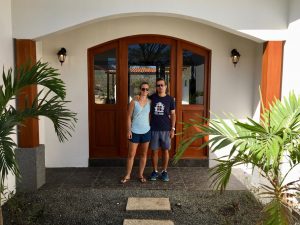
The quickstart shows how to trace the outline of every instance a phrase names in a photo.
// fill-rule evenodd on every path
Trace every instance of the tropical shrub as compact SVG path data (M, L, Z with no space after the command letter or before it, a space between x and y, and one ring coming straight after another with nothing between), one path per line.
M42 63L40 61L31 66L28 64L20 68L16 68L14 75L12 69L9 69L6 73L3 68L2 78L4 83L0 87L0 170L0 187L1 193L5 190L4 186L4 182L9 172L10 172L18 178L20 178L20 175L16 161L14 151L16 144L12 137L12 135L16 133L16 128L21 125L28 118L38 118L38 116L44 116L48 118L52 121L54 128L60 142L62 142L71 136L71 131L74 129L76 121L76 114L68 109L66 105L69 102L65 100L66 94L66 90L65 85L59 77L59 74L56 69L50 67L47 63ZM32 85L39 85L44 88L40 91L39 91L32 103L26 102L24 109L17 109L14 104L17 96L22 93L23 89ZM0 224L2 224L2 214L0 210Z
M290 208L294 206L292 200L299 195L300 191L299 181L299 177L295 177L293 181L287 181L287 178L290 173L300 162L300 98L296 96L294 92L291 92L288 97L281 100L276 100L270 104L268 109L262 106L261 122L259 123L250 118L243 122L227 115L229 122L217 116L216 119L199 118L204 122L199 122L192 120L188 123L184 123L184 131L192 127L199 131L189 138L182 140L175 156L175 162L177 162L189 145L198 139L201 139L206 136L210 136L209 140L199 147L200 149L208 145L212 152L224 151L225 146L230 150L228 154L222 157L216 159L218 164L209 170L213 187L219 190L225 190L232 172L232 167L240 165L252 165L253 170L257 169L261 175L267 180L267 184L260 184L261 193L261 197L269 198L270 202L266 204L262 212L261 224L276 225L286 225L295 223ZM288 163L289 167L287 171L282 167Z

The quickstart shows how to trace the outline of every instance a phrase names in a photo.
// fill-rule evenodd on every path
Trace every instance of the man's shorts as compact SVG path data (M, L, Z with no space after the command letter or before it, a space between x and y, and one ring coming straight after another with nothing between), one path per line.
M150 148L153 150L157 150L160 146L162 150L170 150L171 148L171 144L170 131L152 131L151 134Z
M128 140L131 141L133 143L145 143L150 141L151 137L151 133L150 129L147 133L143 134L137 134L132 132L132 138Z

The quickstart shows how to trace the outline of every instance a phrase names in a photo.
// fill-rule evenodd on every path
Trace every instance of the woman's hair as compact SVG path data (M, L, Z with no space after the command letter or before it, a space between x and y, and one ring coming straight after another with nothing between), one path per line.
M140 84L140 89L141 89L143 85L148 85L149 88L149 83L145 81Z

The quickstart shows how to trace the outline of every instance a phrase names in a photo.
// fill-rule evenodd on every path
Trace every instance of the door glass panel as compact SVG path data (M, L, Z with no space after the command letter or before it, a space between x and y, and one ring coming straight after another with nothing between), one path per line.
M182 104L184 105L195 104L203 104L204 102L204 80L205 72L204 67L205 61L205 57L187 50L183 50L183 56L182 79Z
M94 85L95 83L94 89L95 103L98 104L116 104L116 71L117 67L116 62L116 49L112 49L95 55L94 58Z
M156 79L161 77L165 79L168 86L167 92L169 92L170 82L170 53L171 49L170 45L154 43L147 43L143 44L133 44L128 46L128 95L128 102L130 102L134 96L139 94L139 87L141 82L145 81L149 83L150 87L150 94L154 93L156 89L155 90Z

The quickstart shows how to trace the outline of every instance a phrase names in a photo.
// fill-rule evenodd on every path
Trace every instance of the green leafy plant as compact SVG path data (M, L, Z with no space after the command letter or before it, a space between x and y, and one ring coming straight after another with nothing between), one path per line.
M10 68L6 73L3 68L2 76L3 84L0 88L0 165L0 190L3 191L4 182L9 172L10 172L20 179L20 175L16 161L14 151L16 144L12 137L12 135L16 133L16 127L22 125L25 119L30 118L38 118L38 116L44 116L48 118L52 121L54 128L60 142L62 142L71 136L71 131L74 130L75 124L77 120L75 113L67 109L66 105L69 101L65 101L66 93L65 83L59 78L59 74L56 69L50 67L47 63L42 63L40 61L31 66L28 64L15 70L15 75ZM43 87L42 91L39 91L32 103L26 102L24 109L17 109L15 106L15 100L18 95L22 94L23 89L32 85L39 85ZM2 211L0 211L0 224L2 224Z
M10 191L7 187L4 187L3 194L3 198L5 201L4 211L6 215L7 223L9 224L18 225L22 225L41 224L44 222L44 218L45 204L43 201L39 200L28 199L27 195L31 195L31 193L15 193L14 191Z
M298 196L300 192L299 181L299 177L289 183L286 179L288 175L300 162L300 99L292 92L283 101L277 100L270 104L269 109L262 106L262 112L260 124L249 117L246 122L242 122L230 116L227 121L217 116L213 119L200 118L202 122L192 120L188 123L184 123L184 130L194 127L198 131L194 135L184 140L182 140L175 156L175 163L178 161L188 146L196 140L201 139L206 136L210 136L209 140L199 147L200 149L209 145L211 152L224 151L224 147L229 148L229 154L217 159L218 164L210 170L213 187L222 191L226 188L234 166L251 164L253 169L257 169L262 176L267 180L267 184L260 184L260 196L272 199L264 208L262 212L261 224L272 225L286 225L294 223L291 211L293 204L292 199ZM287 172L283 169L283 165L288 163L290 168Z

